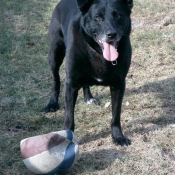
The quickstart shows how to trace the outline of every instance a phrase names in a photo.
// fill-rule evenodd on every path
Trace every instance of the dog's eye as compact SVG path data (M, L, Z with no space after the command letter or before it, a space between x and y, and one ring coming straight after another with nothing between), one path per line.
M113 15L119 19L121 18L121 16L118 12L114 11L113 14Z
M94 19L97 21L102 20L102 17L98 15L96 15Z

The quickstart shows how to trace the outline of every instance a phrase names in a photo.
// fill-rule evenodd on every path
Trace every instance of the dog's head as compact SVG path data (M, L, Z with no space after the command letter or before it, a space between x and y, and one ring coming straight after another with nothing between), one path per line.
M97 43L98 43L103 53L104 58L109 61L113 61L117 59L118 55L117 48L118 44L123 36L129 35L131 28L130 16L131 10L133 6L133 0L77 0L77 4L82 14L81 20L81 24L83 28L87 35L91 37Z

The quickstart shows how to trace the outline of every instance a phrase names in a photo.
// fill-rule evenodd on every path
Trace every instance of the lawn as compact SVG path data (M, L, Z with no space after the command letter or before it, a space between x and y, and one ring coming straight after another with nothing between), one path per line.
M67 175L116 175L175 175L175 61L175 0L166 1L162 0L135 0L132 15L132 28L131 39L133 50L132 63L127 77L125 97L123 101L122 116L122 125L124 134L131 139L132 145L126 148L117 146L112 142L110 129L111 111L111 106L105 107L106 103L110 102L110 95L109 88L93 86L91 89L94 96L100 101L100 105L88 105L84 103L82 90L80 90L75 109L75 120L76 126L75 133L79 139L80 153L77 162ZM0 11L0 123L0 175L30 175L32 174L24 165L21 158L19 144L22 139L33 136L63 129L64 115L64 109L63 94L62 92L59 100L61 109L53 114L44 114L44 108L50 99L51 86L52 80L47 58L48 48L48 37L47 37L49 21L54 8L58 1L54 0L44 0L40 1L36 0L17 0L11 1L1 0ZM65 78L64 65L61 68L61 80L63 84Z

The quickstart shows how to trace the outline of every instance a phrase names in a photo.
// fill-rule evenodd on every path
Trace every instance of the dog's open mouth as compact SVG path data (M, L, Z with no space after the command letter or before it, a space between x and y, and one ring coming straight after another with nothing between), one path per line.
M110 42L110 43L103 41L96 37L98 42L99 43L101 47L103 52L103 57L108 61L112 61L110 62L116 61L119 55L117 51L117 44L118 46L117 42Z

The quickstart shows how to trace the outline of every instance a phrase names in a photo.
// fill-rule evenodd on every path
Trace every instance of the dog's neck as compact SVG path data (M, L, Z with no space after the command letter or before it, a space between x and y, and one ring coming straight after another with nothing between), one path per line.
M95 51L99 54L102 55L102 51L100 46L99 45L91 36L87 34L85 30L84 31L83 27L81 27L82 33L84 38L86 42L91 48L91 49Z

